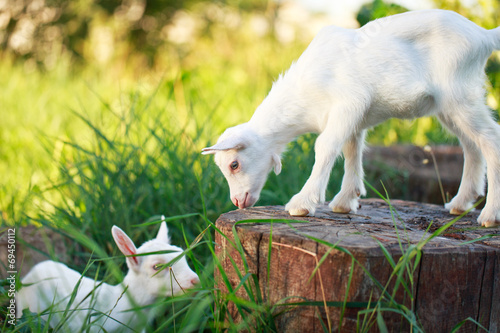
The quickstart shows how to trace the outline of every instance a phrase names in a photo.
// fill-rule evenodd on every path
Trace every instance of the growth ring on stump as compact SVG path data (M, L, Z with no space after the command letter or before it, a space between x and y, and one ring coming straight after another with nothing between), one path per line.
M241 276L250 273L256 275L263 301L272 304L309 301L307 306L296 306L276 316L275 324L279 332L321 332L325 326L334 331L351 332L356 330L357 322L362 323L363 315L357 312L367 308L369 301L372 307L385 294L383 306L387 307L394 290L396 277L391 276L402 254L429 237L438 229L454 219L443 207L430 204L393 200L391 206L379 199L361 199L361 207L356 214L335 214L325 205L318 208L315 217L297 218L290 217L281 206L258 207L233 211L220 216L216 224L223 235L216 233L216 253L232 290L241 283ZM457 221L440 236L432 238L423 247L418 265L414 266L415 258L401 272L407 287L400 285L393 297L395 302L412 310L420 327L429 332L449 332L461 321L470 317L492 332L500 331L500 230L480 228L476 222L478 212L471 212ZM409 331L409 322L396 312L382 311L382 316L389 332ZM228 293L228 287L220 272L216 271L217 288ZM242 320L236 307L231 301L228 306L234 321ZM459 332L475 331L478 326L471 321L467 321ZM237 297L248 298L244 288L238 288ZM377 331L374 314L370 331ZM286 223L280 219L296 220L295 223ZM245 253L243 259L238 248Z

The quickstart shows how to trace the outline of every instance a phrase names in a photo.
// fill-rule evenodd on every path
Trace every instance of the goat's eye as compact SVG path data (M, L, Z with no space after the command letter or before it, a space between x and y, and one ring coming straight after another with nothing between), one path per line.
M161 264L156 264L152 266L153 270L158 271L163 270L161 269L165 269L170 270L171 268L170 266L166 266L166 264L160 263Z
M230 167L233 171L234 170L238 169L239 165L238 161L234 161L230 163Z

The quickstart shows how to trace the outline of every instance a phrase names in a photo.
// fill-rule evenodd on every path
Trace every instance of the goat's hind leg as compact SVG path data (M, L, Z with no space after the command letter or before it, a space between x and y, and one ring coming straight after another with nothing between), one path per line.
M475 196L483 194L484 188L484 162L479 156L478 148L480 149L486 162L488 183L486 203L478 219L478 223L487 227L500 225L500 127L492 118L487 107L483 105L476 105L467 110L463 105L461 110L457 110L453 113L441 118L454 132L462 134L467 139L461 139L464 146L465 159L464 172L461 186L457 195L450 203L448 207L456 210L455 213L469 209L471 205L466 205L467 201L473 201ZM467 140L474 142L475 146L472 146Z
M487 190L486 203L478 219L478 221L482 226L489 227L500 225L500 144L500 126L490 117L488 117L488 123L483 124L482 133L479 137L478 144L482 151L486 161L487 167L487 177L488 183Z
M362 155L363 153L366 130L363 130L355 134L343 145L343 152L345 160L344 167L344 176L342 182L341 189L331 202L329 205L333 212L342 213L356 212L359 205L359 197L366 195L366 190L363 182L364 174L362 164Z

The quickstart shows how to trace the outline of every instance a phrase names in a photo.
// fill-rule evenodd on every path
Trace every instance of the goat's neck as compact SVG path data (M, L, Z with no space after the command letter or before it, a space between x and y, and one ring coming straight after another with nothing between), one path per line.
M142 285L134 282L134 280L138 278L136 275L131 272L129 272L125 277L123 282L115 287L121 287L122 291L126 289L126 293L129 295L123 295L122 299L125 298L135 306L143 306L151 304L154 300L154 296L150 295L144 288L132 288L129 286L138 286Z
M284 151L288 143L292 141L297 137L303 134L311 132L318 132L311 120L311 117L306 115L305 106L293 99L286 101L273 99L272 92L257 109L248 123L254 131L260 135L265 141L275 152L280 153Z

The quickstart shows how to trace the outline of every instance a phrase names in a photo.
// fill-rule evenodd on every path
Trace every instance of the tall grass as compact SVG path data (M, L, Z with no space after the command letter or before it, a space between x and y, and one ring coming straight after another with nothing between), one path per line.
M158 317L153 326L157 331L170 330L182 331L203 327L221 329L226 326L227 315L223 312L225 299L214 287L213 236L211 232L204 232L202 241L191 247L191 243L223 212L231 209L227 186L211 158L200 154L201 148L210 144L209 140L218 129L214 129L209 120L213 110L204 115L196 115L195 107L188 106L184 119L171 117L179 108L174 91L181 85L187 85L188 78L161 81L148 95L137 91L123 99L123 107L115 108L96 92L92 91L100 109L98 118L82 104L78 110L72 109L73 125L86 135L64 138L56 137L44 132L38 132L41 145L57 171L48 173L44 185L32 188L26 200L30 207L23 211L11 211L16 227L32 222L62 235L67 247L67 256L72 259L66 264L92 278L115 284L123 279L124 261L118 254L110 233L112 225L119 225L139 244L156 234L157 225L142 223L160 214L170 215L169 228L173 243L184 245L191 263L202 280L199 292L179 298L160 300L153 308L167 315ZM306 154L311 150L313 137L309 136L298 140L301 152L294 148L285 158L284 163L294 165L305 151L307 158L299 169L291 168L284 172L286 178L295 179L276 191L263 191L261 204L279 204L284 202L291 192L299 190L307 175L302 168L311 168L314 154ZM3 322L3 329L10 331L22 331L27 328L36 332L46 331L48 327L37 315L24 317L14 329ZM56 252L49 249L47 259L58 260ZM278 179L272 176L269 182L278 188ZM270 313L268 307L261 305L262 313ZM171 102L160 108L158 100Z

